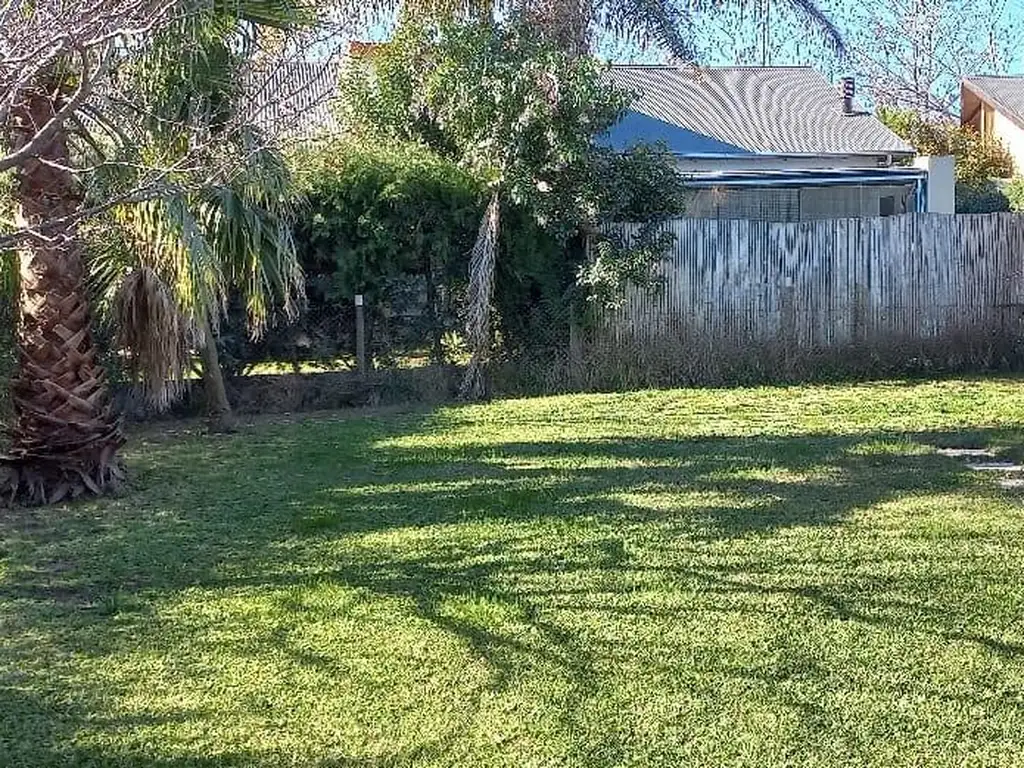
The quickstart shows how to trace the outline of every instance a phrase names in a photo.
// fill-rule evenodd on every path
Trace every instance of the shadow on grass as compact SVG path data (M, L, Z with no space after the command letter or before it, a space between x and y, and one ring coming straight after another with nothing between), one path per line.
M137 494L110 503L21 512L1 522L0 601L18 613L4 621L13 636L48 638L62 653L100 657L155 640L161 629L147 614L153 604L191 587L205 590L282 589L326 582L412 607L417 617L458 640L491 669L489 686L478 694L503 694L526 669L547 669L567 681L558 704L570 731L582 703L598 695L607 666L622 651L587 627L587 616L614 623L681 622L689 609L679 594L701 595L702 610L761 614L775 597L806 604L823 616L877 626L900 627L982 647L1009 659L1021 656L1024 646L976 631L944 604L924 599L942 586L942 574L892 576L902 555L861 553L850 563L844 554L770 546L777 533L842 526L853 514L892 500L982 488L961 462L933 453L928 446L964 445L963 433L615 440L417 447L406 439L428 428L416 417L366 425L308 424L227 438L152 445ZM31 693L44 671L28 641L0 647L0 728L15 735L0 745L0 764L17 765L40 759L73 765L137 765L140 755L118 755L74 745L71 738L82 728L128 730L141 725L127 716L105 723L46 684L46 696ZM460 725L429 741L375 760L338 758L315 763L322 766L410 765L443 757ZM146 759L145 764L169 768L275 764L263 754L230 754ZM331 660L301 647L285 631L260 640L330 681ZM773 687L793 671L735 670ZM1004 439L1006 432L974 431L967 440L980 448ZM312 620L310 607L292 604L296 625ZM622 750L611 732L599 746L610 755ZM137 635L120 631L117 621L131 615ZM84 691L72 698L111 695L111 691ZM816 717L813 702L802 702L811 721ZM667 599L638 599L656 592Z

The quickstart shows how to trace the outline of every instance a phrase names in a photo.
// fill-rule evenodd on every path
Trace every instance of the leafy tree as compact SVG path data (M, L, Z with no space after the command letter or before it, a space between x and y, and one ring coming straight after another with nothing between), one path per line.
M362 62L354 63L345 77L347 99L342 116L358 135L379 139L417 140L454 158L486 186L489 198L470 260L467 330L473 355L461 390L465 397L480 397L486 389L482 373L491 347L491 302L503 211L510 207L528 212L534 221L567 247L575 247L577 261L582 261L581 234L605 239L602 225L617 214L623 184L635 184L645 173L624 173L630 165L657 178L666 210L651 211L652 219L678 210L681 183L659 154L643 153L624 159L596 146L593 139L618 121L632 97L603 78L603 66L591 58L571 55L552 45L526 25L470 22L404 26L389 47L374 57L369 68ZM657 250L651 242L630 244L650 256ZM602 279L610 279L612 270L605 270Z
M1013 164L1009 153L998 139L982 137L972 126L963 126L946 118L929 119L914 110L882 106L878 111L879 118L892 130L925 155L955 156L956 208L958 213L990 213L1010 210L1007 197L994 180L1009 177L1013 172Z

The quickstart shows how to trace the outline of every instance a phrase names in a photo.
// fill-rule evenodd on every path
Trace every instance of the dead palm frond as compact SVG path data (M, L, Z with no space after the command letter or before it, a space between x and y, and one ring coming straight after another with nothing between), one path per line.
M151 266L139 266L124 277L114 294L111 303L111 318L115 331L115 343L124 353L128 370L138 379L148 400L159 410L165 410L180 397L184 384L184 376L190 361L188 340L191 335L189 322L182 314L171 290Z
M491 352L491 300L493 291L496 256L500 226L500 193L495 190L485 211L471 255L466 328L468 340L472 354L459 391L460 398L474 400L483 398L486 394L485 368Z

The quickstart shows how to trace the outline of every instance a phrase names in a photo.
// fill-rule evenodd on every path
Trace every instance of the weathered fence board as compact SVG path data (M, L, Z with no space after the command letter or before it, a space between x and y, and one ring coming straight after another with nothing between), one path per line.
M676 236L675 248L660 269L664 279L659 289L630 289L624 307L607 318L613 337L645 340L668 336L680 341L693 340L739 344L779 341L794 349L842 347L853 343L870 345L892 339L929 340L983 333L1018 334L1024 302L1024 214L964 215L913 214L887 218L843 219L788 223L724 220L679 219L666 225Z

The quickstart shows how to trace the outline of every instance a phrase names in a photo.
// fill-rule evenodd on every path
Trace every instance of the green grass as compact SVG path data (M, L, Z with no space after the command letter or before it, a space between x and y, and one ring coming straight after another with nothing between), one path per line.
M548 398L413 413L383 412L258 425L227 439L189 432L143 436L129 450L134 486L124 498L44 510L0 513L0 766L711 766L1012 766L1024 761L1024 508L1020 497L935 451L937 446L991 446L1015 453L1024 416L1024 382L993 379L931 383L659 392Z

